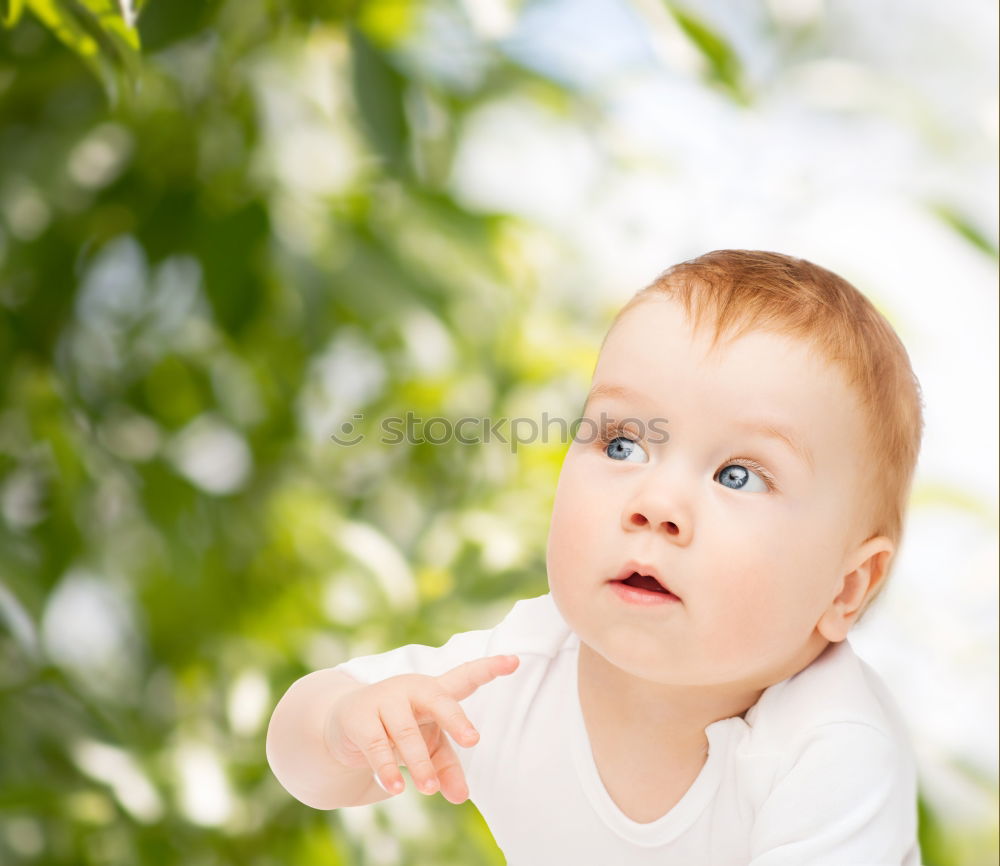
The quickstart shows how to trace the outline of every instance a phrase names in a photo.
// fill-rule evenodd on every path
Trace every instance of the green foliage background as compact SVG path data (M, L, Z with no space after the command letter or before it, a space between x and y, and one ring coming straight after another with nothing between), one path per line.
M107 0L4 0L0 36L0 184L9 230L0 229L0 471L11 519L0 523L0 864L237 864L502 863L476 808L420 798L417 810L316 813L283 793L266 766L262 741L268 711L295 677L354 655L411 642L438 644L455 632L493 623L516 599L545 592L544 537L563 445L556 441L521 447L381 443L377 420L397 415L507 417L556 403L570 413L581 395L610 312L581 303L552 309L524 261L533 230L510 215L469 213L446 188L461 118L488 98L515 92L554 111L587 115L587 98L483 46L487 74L473 85L426 77L398 48L423 11L418 0L351 4L337 0L152 0L143 11ZM287 181L289 157L275 157L272 132L297 102L309 106L311 123L334 131L352 168L335 192L310 194L308 151L298 156L299 190ZM735 52L690 11L677 11L678 24L705 57L705 84L747 101ZM991 840L957 835L924 809L922 833L927 866L980 862ZM53 658L39 634L56 631L66 645L106 621L118 624L97 659ZM198 452L219 444L239 465L212 488L212 466L196 468ZM223 813L198 815L197 790L228 789ZM73 615L46 622L48 605L58 595L98 602L62 606ZM317 63L330 93L295 95ZM353 419L362 444L342 448L328 438ZM428 333L443 354L428 361L420 346Z

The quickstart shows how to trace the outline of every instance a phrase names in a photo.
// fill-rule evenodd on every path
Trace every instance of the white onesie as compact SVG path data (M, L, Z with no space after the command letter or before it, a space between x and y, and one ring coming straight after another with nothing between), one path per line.
M847 641L832 645L805 670L766 689L744 716L722 719L706 727L710 753L700 773L678 804L651 823L637 823L623 814L605 789L594 761L580 706L576 677L579 642L548 595L519 601L497 627L456 634L439 649L413 644L381 654L356 658L336 667L362 682L371 683L404 673L441 674L466 661L498 654L517 654L521 664L513 674L494 679L461 703L481 737L476 747L455 746L473 800L511 866L875 866L918 866L915 762L907 731L896 705L876 673L855 654Z

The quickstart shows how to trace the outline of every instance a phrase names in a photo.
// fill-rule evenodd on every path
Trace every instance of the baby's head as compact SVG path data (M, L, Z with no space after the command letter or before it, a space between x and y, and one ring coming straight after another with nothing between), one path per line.
M582 425L562 468L549 537L549 582L557 605L584 642L619 666L647 679L687 683L736 682L765 686L806 666L829 642L841 640L884 585L902 535L903 518L920 445L922 426L920 392L905 350L889 324L857 290L833 273L802 260L770 252L716 251L671 268L629 302L614 321L602 347ZM635 592L620 580L633 570L648 577L631 577L628 584L664 585L672 594Z

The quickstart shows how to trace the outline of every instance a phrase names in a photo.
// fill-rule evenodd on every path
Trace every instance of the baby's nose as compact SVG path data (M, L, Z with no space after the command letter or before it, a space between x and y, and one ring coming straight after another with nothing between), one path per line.
M675 485L665 485L661 483L646 483L637 488L624 506L622 517L622 527L626 532L647 531L651 530L664 534L676 543L686 544L690 539L693 528L693 522L688 505L677 493L679 488Z
M663 527L668 534L674 536L679 535L681 531L676 522L669 520L661 521ZM642 513L636 512L631 515L630 520L634 526L643 526L648 525L651 521Z

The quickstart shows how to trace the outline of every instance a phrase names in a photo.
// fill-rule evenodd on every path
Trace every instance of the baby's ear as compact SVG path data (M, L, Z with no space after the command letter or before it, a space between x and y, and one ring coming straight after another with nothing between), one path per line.
M894 545L886 536L876 536L863 543L848 561L849 571L843 577L838 594L819 620L817 628L826 639L832 642L843 641L864 608L865 601L873 595L888 573L888 566L894 551Z

